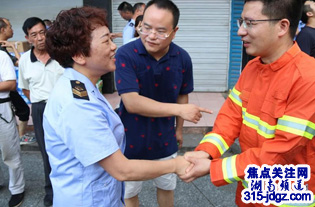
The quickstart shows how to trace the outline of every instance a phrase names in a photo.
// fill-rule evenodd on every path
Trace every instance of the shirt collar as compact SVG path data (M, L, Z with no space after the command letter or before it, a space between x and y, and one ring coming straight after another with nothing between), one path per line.
M100 92L98 88L84 75L72 68L66 68L63 75L71 80L75 80L79 81L84 84L86 89L88 93L88 95L93 95L97 98L103 102L110 108L111 108L110 105L105 98Z
M32 46L30 53L30 58L32 63L39 61L37 58L34 53L34 46ZM51 62L52 59L51 58L47 61L46 65Z
M64 76L70 79L71 80L77 80L83 83L84 83L85 86L87 91L91 92L95 90L96 89L96 85L95 87L92 82L85 76L72 68L66 68L64 72Z
M37 57L35 55L33 49L34 51L34 47L31 48L30 56L31 62L35 62L38 61Z
M296 42L294 42L293 46L287 51L278 59L272 63L268 64L265 64L261 63L260 58L255 59L257 60L262 67L262 69L265 68L269 68L273 71L276 71L282 68L290 62L297 54L301 52L301 51Z

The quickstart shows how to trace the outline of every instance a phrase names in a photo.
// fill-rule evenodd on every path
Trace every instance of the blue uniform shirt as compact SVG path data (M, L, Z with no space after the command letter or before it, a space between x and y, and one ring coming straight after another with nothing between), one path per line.
M124 187L123 182L118 181L106 172L97 162L109 156L120 149L123 153L125 146L125 139L124 128L118 116L112 109L110 105L99 91L91 82L88 78L71 68L67 68L56 84L47 103L44 114L43 126L45 131L45 143L52 170L50 176L53 188L54 197L53 198L54 207L76 207L80 206L85 207L119 207L123 206ZM73 92L73 87L70 80L76 80L84 84L87 92L88 101L84 90L75 98ZM81 84L79 88L84 88Z
M158 61L148 54L140 39L139 39L123 46L116 52L116 69L115 78L117 90L120 94L132 92L136 92L141 95L160 102L173 103L177 102L178 95L182 95L187 94L193 91L193 83L192 64L191 59L187 52L175 44L171 43L167 54ZM121 101L120 110L120 117L125 127L126 139L126 145L125 156L131 159L157 159L166 157L178 151L175 128L175 117L152 118L128 113Z
M135 29L135 20L131 19L131 21L130 19L124 28L123 31L123 44L125 44L129 42L133 37L134 39Z

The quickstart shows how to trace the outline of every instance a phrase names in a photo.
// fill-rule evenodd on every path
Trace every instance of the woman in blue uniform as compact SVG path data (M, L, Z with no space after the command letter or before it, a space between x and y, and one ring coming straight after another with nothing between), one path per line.
M66 70L55 85L45 109L43 124L45 132L45 143L52 170L50 175L54 194L53 203L54 207L100 206L117 207L123 206L124 186L122 181L129 180L142 180L151 179L169 173L183 174L189 163L179 156L172 160L162 161L128 160L123 154L125 146L125 139L124 128L118 116L96 86L100 76L115 70L115 54L116 46L111 40L111 35L107 26L105 11L96 8L82 7L60 12L55 21L46 34L46 47L51 57L59 62Z

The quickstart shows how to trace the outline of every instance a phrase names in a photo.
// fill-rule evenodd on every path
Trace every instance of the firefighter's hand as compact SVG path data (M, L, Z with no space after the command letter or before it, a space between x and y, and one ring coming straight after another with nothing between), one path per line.
M185 157L186 160L191 163L189 167L186 170L185 174L181 176L178 176L185 182L191 182L196 179L210 173L210 170L211 160L206 158L201 158Z
M193 104L181 104L180 106L181 108L179 116L185 120L195 123L199 123L198 122L202 116L201 112L203 112L211 114L214 112L210 110Z

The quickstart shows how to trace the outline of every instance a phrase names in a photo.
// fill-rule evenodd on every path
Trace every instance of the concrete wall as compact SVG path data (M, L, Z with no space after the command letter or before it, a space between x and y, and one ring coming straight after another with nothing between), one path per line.
M0 7L0 17L4 17L9 19L12 25L14 32L14 36L9 40L16 41L25 41L25 35L22 29L22 26L25 20L29 17L33 17L35 16L44 19L48 19L53 20L61 10L68 9L74 7L78 7L83 6L83 0L1 0Z

